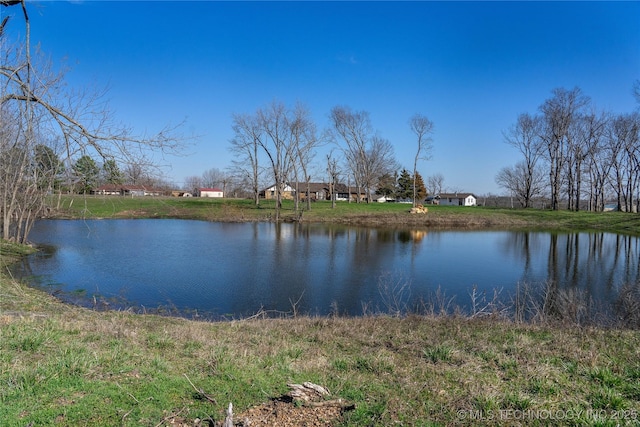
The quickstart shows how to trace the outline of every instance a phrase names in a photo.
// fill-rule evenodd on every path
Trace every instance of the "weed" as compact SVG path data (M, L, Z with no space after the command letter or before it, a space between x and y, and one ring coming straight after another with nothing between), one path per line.
M627 405L626 399L617 391L611 388L605 387L606 388L601 388L591 394L588 399L594 409L611 410L618 410L625 409Z
M428 348L422 351L425 358L433 363L444 362L450 362L452 359L453 349L446 345L439 345Z
M495 410L500 408L500 402L495 396L482 394L478 396L473 397L471 401L473 408L479 411L485 412L489 413Z
M612 387L620 385L622 382L622 378L614 374L608 367L604 367L596 366L588 372L589 376L603 386L608 387Z
M411 281L400 274L393 275L387 272L380 275L377 283L378 291L387 314L398 317L403 315L409 312L409 301L411 294Z
M530 398L523 396L518 393L511 393L511 392L504 395L500 405L501 409L526 410L530 408L532 404L532 400Z

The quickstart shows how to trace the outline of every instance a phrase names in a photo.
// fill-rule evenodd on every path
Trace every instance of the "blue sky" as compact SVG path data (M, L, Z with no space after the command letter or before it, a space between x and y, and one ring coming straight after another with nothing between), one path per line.
M329 109L339 104L370 112L373 127L394 145L398 161L410 170L416 145L407 123L414 113L426 114L435 124L432 160L418 164L423 177L441 172L448 190L470 191L479 195L502 192L493 180L499 169L519 161L518 153L503 142L503 134L522 112L534 113L555 87L580 87L596 108L623 114L639 107L631 94L634 81L640 78L640 2L271 2L29 1L33 38L55 63L71 67L66 79L71 87L91 86L110 89L106 97L118 118L140 132L152 132L187 119L182 133L198 135L185 156L165 159L168 174L179 186L186 176L198 175L211 168L225 169L230 163L231 116L235 113L251 113L275 100L291 106L300 101L310 109L319 129L327 127ZM11 29L18 28L19 8L2 9L2 14L15 14Z

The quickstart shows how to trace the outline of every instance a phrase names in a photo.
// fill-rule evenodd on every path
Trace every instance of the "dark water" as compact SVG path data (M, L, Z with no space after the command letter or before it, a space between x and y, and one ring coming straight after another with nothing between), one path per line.
M424 231L351 227L327 225L255 223L216 223L182 220L153 220L40 221L34 227L30 240L47 248L15 267L14 274L29 277L30 282L71 301L91 306L118 308L132 307L139 311L158 311L189 316L218 317L243 317L263 310L291 312L294 308L302 313L325 315L331 313L358 315L365 313L434 308L446 300L448 309L477 310L494 299L494 291L506 306L513 302L517 286L526 283L534 288L579 293L598 306L607 307L616 302L621 288L626 284L637 286L640 280L640 238L606 233L571 233L472 231Z

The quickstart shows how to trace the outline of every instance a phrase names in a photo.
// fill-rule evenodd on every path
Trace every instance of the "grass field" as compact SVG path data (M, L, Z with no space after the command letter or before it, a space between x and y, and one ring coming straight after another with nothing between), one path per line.
M511 209L476 207L430 206L427 214L409 214L410 205L394 203L338 203L335 209L331 209L331 202L312 202L312 209L303 211L302 222L330 222L359 225L434 228L557 230L570 231L595 230L640 235L640 215L617 212L600 213L540 210L536 209ZM56 216L76 218L186 218L213 221L266 221L274 218L274 202L264 200L256 207L250 199L162 198L143 197L129 198L115 196L64 196L61 200L59 210L53 212ZM281 215L285 220L297 218L291 201L285 201Z
M4 243L0 250L0 426L125 426L210 425L221 420L230 400L238 413L284 394L287 383L309 381L329 387L333 398L341 398L356 406L334 425L353 426L549 425L592 426L640 425L640 331L561 324L542 317L529 324L508 321L489 315L478 318L432 315L395 317L383 314L356 318L292 316L275 319L259 318L213 323L124 312L98 312L63 304L51 296L10 279L5 265L31 249ZM397 219L398 226L451 226L623 231L638 234L638 215L611 213L605 214L436 207L419 220L407 213L408 205L386 204L365 205L345 204L332 211L330 205L318 202L302 220L378 224L378 218ZM256 209L249 201L97 198L64 198L62 216L99 218L168 217L232 221L267 220L272 211L267 205Z

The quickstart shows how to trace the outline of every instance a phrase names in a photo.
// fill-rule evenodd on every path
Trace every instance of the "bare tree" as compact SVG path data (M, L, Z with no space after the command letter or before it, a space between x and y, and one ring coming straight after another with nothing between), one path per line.
M431 160L432 144L432 140L429 135L433 132L433 122L431 121L425 116L416 113L409 121L410 128L417 138L417 148L413 166L413 206L416 207L416 190L417 164L419 160Z
M608 152L608 159L611 163L612 169L610 176L611 185L616 195L618 211L637 211L637 203L634 203L634 199L640 196L640 148L639 144L640 132L640 115L635 114L622 114L617 116L611 121L607 136L606 148Z
M136 160L132 159L127 163L125 164L124 173L125 180L128 184L141 185L150 185L154 180L154 173L155 167L152 162L143 158L137 159Z
M377 135L373 134L368 113L363 111L353 112L350 108L337 106L332 109L330 115L334 141L342 140L345 145L341 147L346 161L346 166L350 171L355 183L358 193L365 192L367 202L369 202L378 179L386 173L395 171L398 167L394 154L393 147L389 141ZM356 201L360 201L359 195Z
M289 127L291 131L291 153L293 157L292 162L292 171L295 176L295 210L299 211L300 175L303 177L305 188L307 210L311 210L310 185L311 176L310 169L315 148L320 144L316 134L316 127L307 108L298 103L293 111L289 113Z
M332 204L332 208L336 208L336 185L339 180L340 171L337 160L332 156L332 153L327 155L327 171L329 178L329 196L331 200Z
M506 186L502 184L513 181L504 175L513 175L517 176L518 188L516 192L520 194L521 200L525 208L529 208L533 196L535 176L537 172L537 166L543 154L543 145L541 144L540 133L541 119L527 114L521 114L518 118L516 123L508 132L503 134L505 142L520 151L523 157L522 164L518 165L513 169L503 169L498 176L502 177L500 185L511 190L512 185Z
M380 183L380 179L386 175L392 175L399 167L395 157L393 147L389 141L376 135L372 137L366 152L363 180L363 185L368 198L372 195Z
M525 161L520 161L513 167L506 167L500 170L495 179L497 184L506 189L517 199L521 207L526 208L531 207L534 198L543 194L545 186L544 182L545 180L544 173L541 166L537 166L531 171Z
M4 30L10 21L7 16L0 25L0 109L2 116L0 149L3 160L10 160L11 172L0 175L3 180L0 186L3 190L0 203L1 237L10 240L25 242L34 220L46 209L46 193L33 177L33 146L51 141L61 141L64 145L65 162L71 164L73 159L86 155L99 157L103 159L120 159L125 163L150 151L157 150L174 153L181 148L182 140L174 136L175 128L166 128L150 138L135 136L130 128L116 124L100 93L76 92L65 91L63 75L54 73L49 63L31 53L30 24L26 1L7 0L0 3L4 7L20 5L25 27L25 42L11 46ZM5 117L11 117L12 125L5 121ZM10 187L20 191L6 190Z
M570 148L570 165L573 165L572 179L567 181L569 186L573 182L573 187L570 191L573 195L573 203L571 207L576 211L580 210L580 200L583 193L582 187L583 179L588 175L590 167L594 164L589 160L595 157L600 149L601 143L606 127L606 115L602 114L589 113L580 115L574 122L574 137L571 141ZM589 198L591 201L591 195L589 192Z
M258 110L257 115L257 119L260 126L266 137L259 140L258 143L268 158L275 187L276 204L275 211L275 220L277 223L280 219L280 212L282 205L282 194L287 181L288 176L291 171L292 163L291 129L286 108L284 104L273 101L269 106Z
M428 193L432 195L437 196L443 191L444 183L444 176L440 173L432 175L427 178L427 187Z
M232 176L225 171L216 168L212 168L202 173L202 186L212 188L221 188L226 198L228 186L232 180Z
M553 97L546 100L540 108L543 114L543 124L540 134L546 149L547 160L549 165L549 181L551 193L551 207L554 211L559 209L560 194L567 157L568 147L571 142L572 136L570 132L571 125L580 110L589 103L589 98L583 95L579 88L575 88L569 91L559 87L553 91Z
M354 112L348 107L338 106L331 109L330 118L334 133L334 140L342 139L345 145L341 147L344 155L347 168L349 169L354 181L358 194L356 201L360 202L360 195L363 188L363 181L366 173L365 169L366 165L366 151L367 143L372 135L372 130L368 113L363 111L358 112Z
M198 189L203 187L202 178L201 176L189 176L184 179L184 189L189 191L192 192L196 191Z
M243 181L248 180L253 196L255 205L258 206L260 202L259 195L259 187L261 171L259 161L259 149L262 145L263 133L260 125L256 116L234 114L232 128L234 132L234 136L230 143L230 150L238 156L238 159L233 161L235 173L239 181Z

